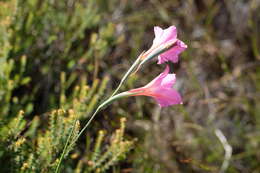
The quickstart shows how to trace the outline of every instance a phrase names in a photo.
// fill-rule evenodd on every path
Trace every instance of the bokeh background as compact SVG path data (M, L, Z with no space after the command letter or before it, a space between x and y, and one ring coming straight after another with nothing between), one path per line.
M180 55L180 63L171 65L171 69L177 76L176 88L182 95L184 104L161 109L152 99L145 97L134 97L117 101L100 113L64 161L62 168L63 172L118 172L171 173L205 172L256 173L260 172L260 23L260 0L85 0L30 0L24 1L0 0L0 112L1 128L0 161L7 166L0 167L0 172L50 172L64 145L63 137L54 147L53 141L47 144L48 137L47 133L56 127L49 127L52 111L57 109L74 110L79 117L81 126L85 124L91 113L98 104L113 92L123 75L143 50L148 50L154 37L153 26L166 28L174 24L178 30L178 37L188 45L188 49ZM120 128L119 122L122 117L126 117L124 136L125 140L134 142L116 159L112 160L110 165L103 169L97 167L88 170L93 164L89 155L94 148L96 139L101 130L105 133L100 151L105 151L111 143L115 129ZM122 91L142 86L159 74L164 68L153 60L128 80L121 90ZM20 110L24 110L22 124L11 124L21 114ZM8 135L16 127L19 132ZM58 135L66 134L64 128ZM54 152L44 153L48 150Z

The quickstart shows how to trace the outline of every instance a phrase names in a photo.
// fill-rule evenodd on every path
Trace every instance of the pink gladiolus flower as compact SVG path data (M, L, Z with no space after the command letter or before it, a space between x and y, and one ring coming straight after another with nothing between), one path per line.
M177 30L175 26L171 26L166 29L163 29L157 26L154 27L155 38L154 38L152 47L147 52L149 53L153 51L158 47L164 44L166 44L170 42L175 42L175 44L172 48L158 56L158 64L161 64L165 62L170 61L174 63L178 62L178 55L182 52L187 48L187 45L183 42L182 41L177 39Z
M164 107L177 104L182 104L182 100L180 94L175 90L172 87L176 81L175 74L169 74L169 68L168 65L163 73L162 73L157 77L145 86L140 88L130 90L129 93L132 93L131 96L142 96L140 95L146 96L150 96L154 98L161 107Z

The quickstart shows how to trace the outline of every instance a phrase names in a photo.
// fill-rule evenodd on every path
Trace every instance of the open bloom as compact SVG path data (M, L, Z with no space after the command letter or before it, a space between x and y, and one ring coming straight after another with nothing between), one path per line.
M155 50L162 45L172 42L174 42L175 43L173 47L167 51L158 56L158 64L161 64L165 62L170 61L174 63L178 62L178 55L182 52L187 48L187 45L183 42L182 41L177 39L177 30L175 26L171 26L166 29L163 29L157 26L154 27L155 38L154 38L152 47L147 52L149 53Z
M180 94L175 90L172 87L176 81L175 74L169 74L169 68L168 65L163 73L162 73L157 77L145 86L140 88L130 90L126 93L130 93L130 96L142 96L140 95L146 96L150 96L154 98L161 107L164 107L177 104L182 104L182 100Z

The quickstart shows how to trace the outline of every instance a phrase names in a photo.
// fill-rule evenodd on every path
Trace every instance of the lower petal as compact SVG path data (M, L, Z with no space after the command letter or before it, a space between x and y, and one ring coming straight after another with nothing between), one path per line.
M158 64L161 64L165 62L170 61L174 63L177 63L179 59L178 55L182 52L187 48L187 45L183 42L179 40L178 39L177 43L178 44L169 50L165 52L158 57Z
M176 90L172 89L162 89L164 90L160 90L160 94L156 96L154 96L154 97L158 104L162 107L166 107L171 105L182 104L182 99L180 95Z

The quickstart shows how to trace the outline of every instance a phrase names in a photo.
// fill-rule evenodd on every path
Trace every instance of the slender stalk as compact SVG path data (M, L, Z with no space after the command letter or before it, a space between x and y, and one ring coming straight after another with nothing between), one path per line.
M72 140L72 142L69 146L69 147L73 145L78 139L89 125L100 110L102 108L99 106L92 115L91 117L86 124L81 130L77 136L73 142Z
M66 142L65 146L64 146L62 154L60 158L59 157L59 161L55 171L55 173L58 173L60 168L61 163L65 155L67 148L68 148L69 140L71 137L75 128L75 126L77 119L75 118L73 125L73 126L67 139Z
M137 65L139 65L141 61L140 60L144 52L140 54L140 55L136 60L125 74L121 80L118 86L110 97L110 98L114 96L119 90L123 84L134 70L136 69Z
M67 139L65 146L64 146L62 154L59 160L58 164L56 168L55 173L59 173L60 166L63 159L65 155L66 151L66 149L72 146L78 139L84 131L89 125L91 123L95 116L99 111L101 107L99 106L88 121L87 123L77 136L68 147L69 141L69 140L71 137L74 130L75 124L75 122L72 129L73 130L71 130L68 138Z
M121 93L109 98L99 105L88 121L84 127L82 129L74 140L70 143L69 147L71 147L78 139L86 129L93 120L94 118L101 109L110 104L114 101L121 98L126 97L131 95L133 93L124 92L122 93Z

